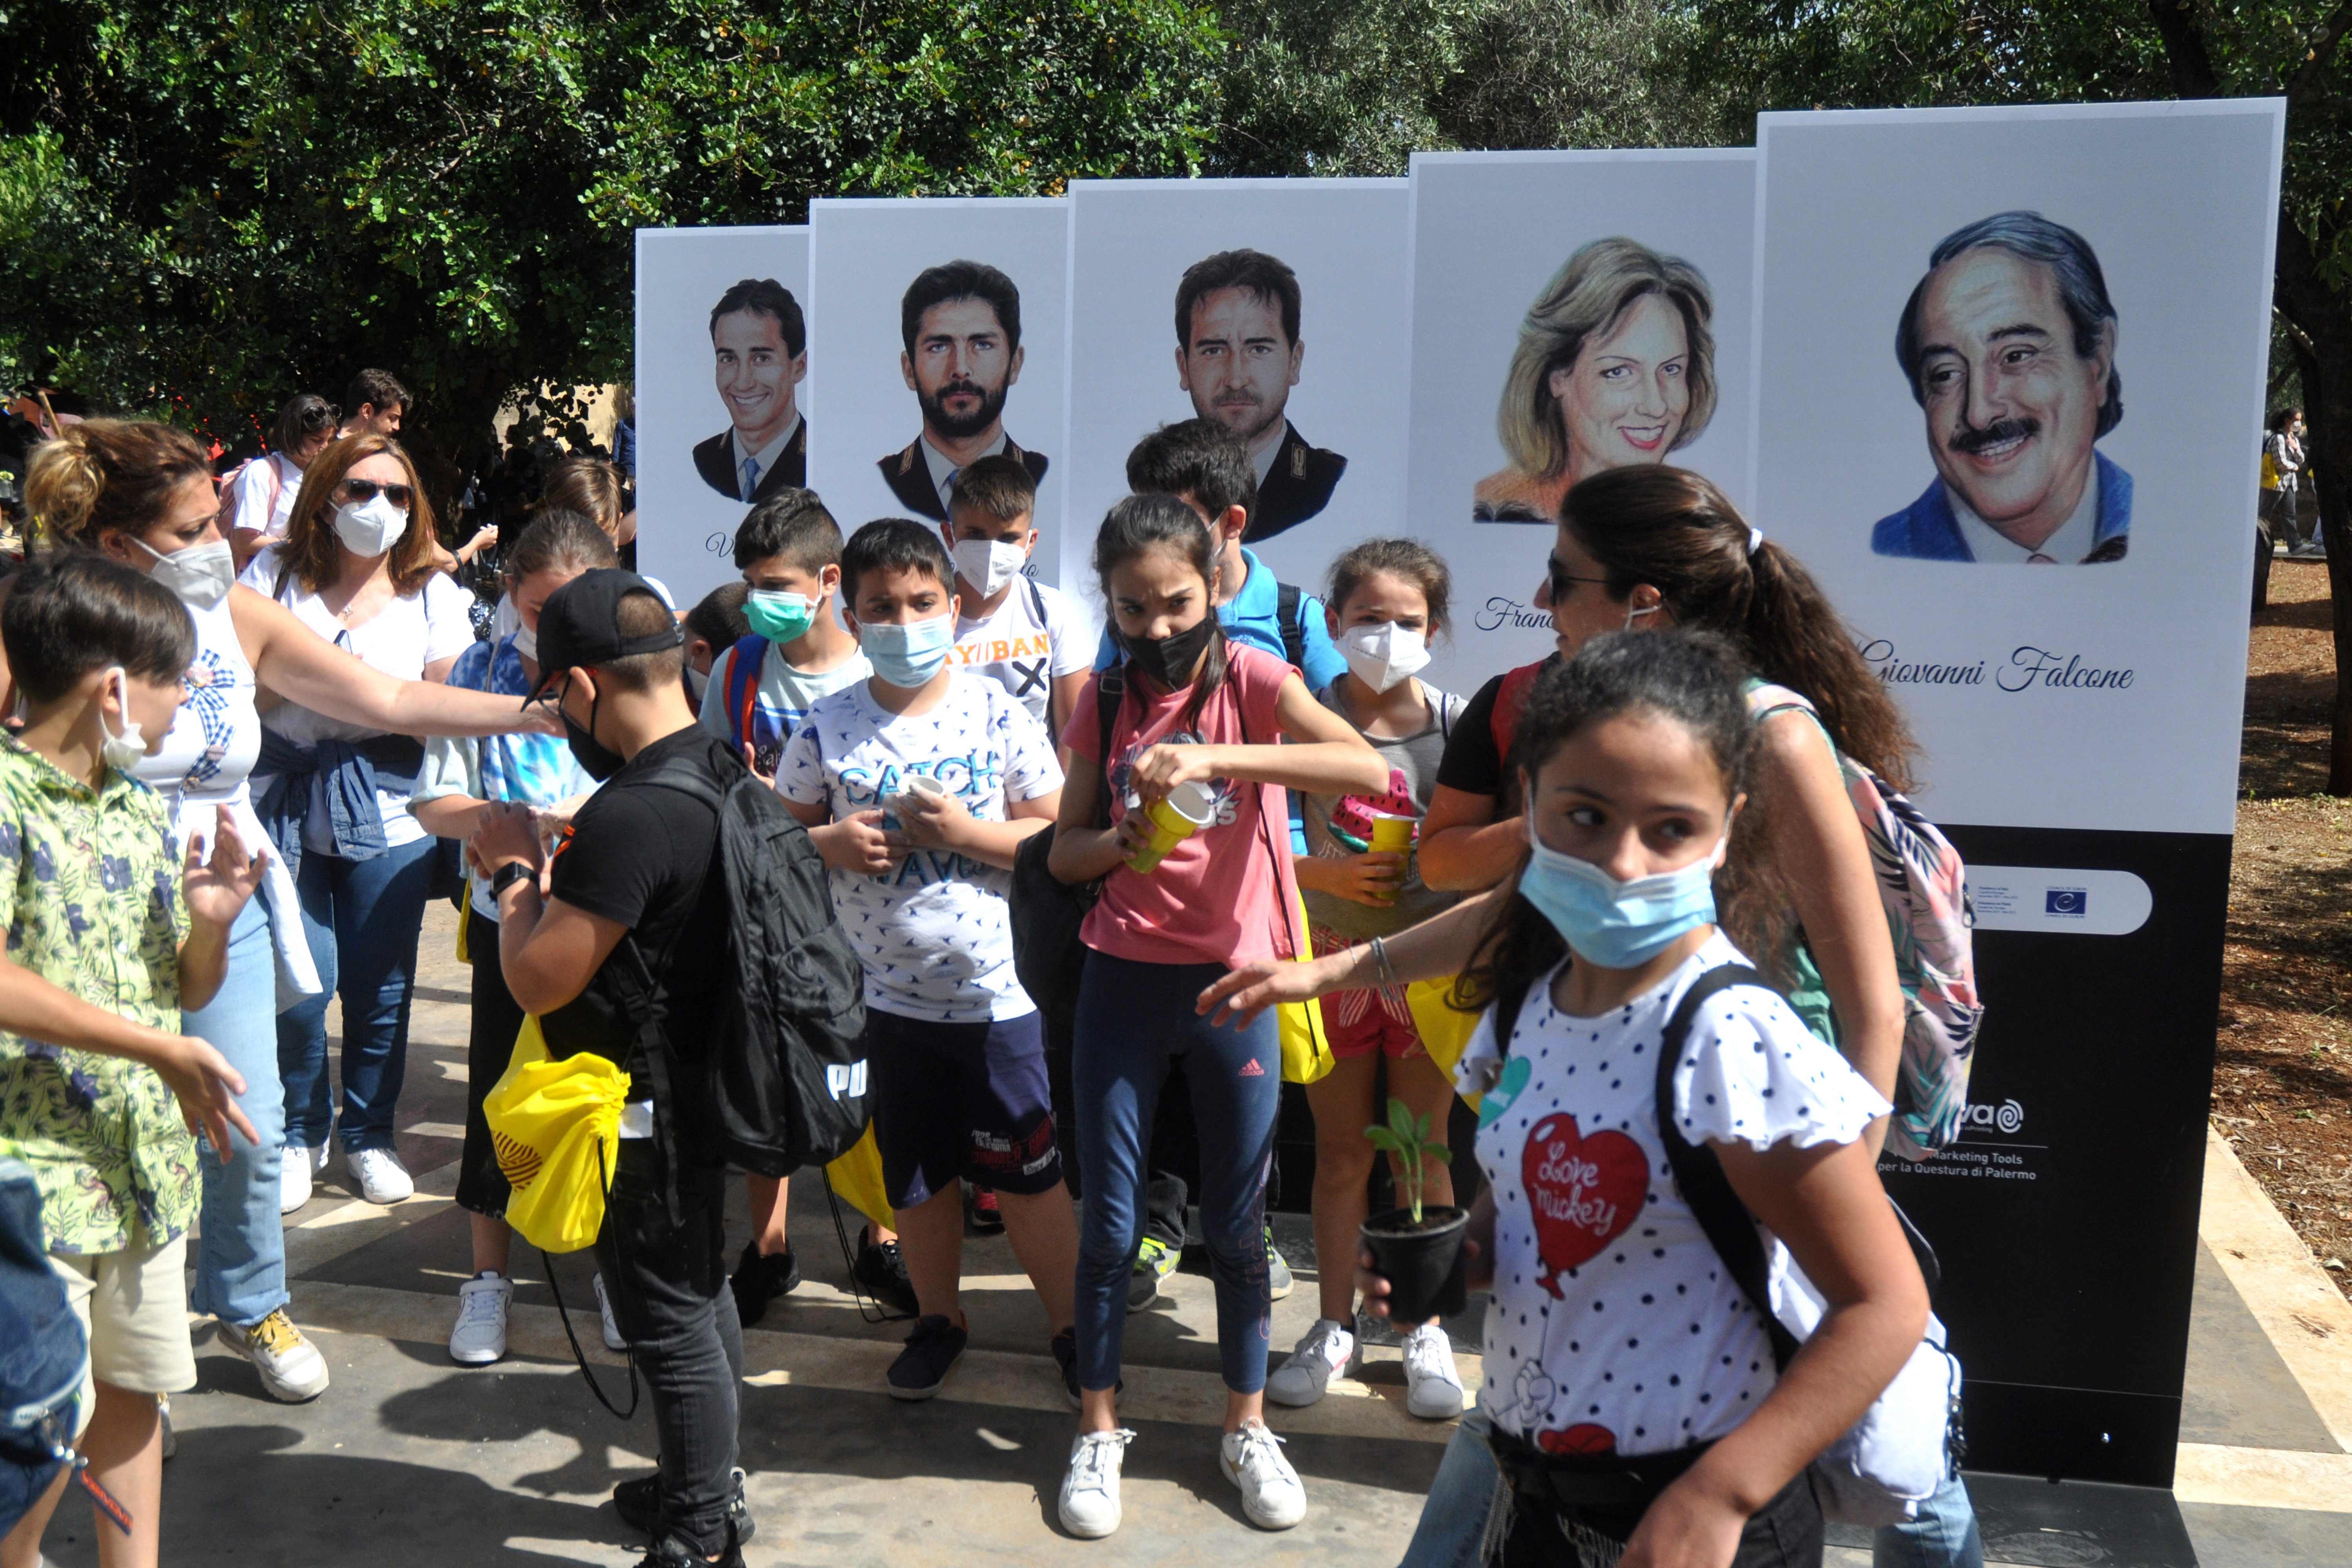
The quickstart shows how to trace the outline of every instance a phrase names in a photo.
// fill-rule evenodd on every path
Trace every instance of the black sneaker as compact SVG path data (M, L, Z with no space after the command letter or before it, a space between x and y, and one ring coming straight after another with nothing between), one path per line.
M625 1524L649 1536L656 1534L661 1523L658 1472L650 1476L616 1484L612 1493L615 1511ZM733 1489L728 1507L728 1518L738 1543L751 1540L756 1532L756 1525L748 1510L745 1471L739 1467L732 1473Z
M898 1242L875 1242L869 1234L861 1243L853 1269L855 1281L891 1310L908 1317L919 1316L920 1309Z
M724 1553L713 1563L698 1551L674 1535L664 1535L653 1543L645 1557L640 1560L637 1568L745 1568L740 1540L731 1537Z
M969 1341L969 1332L942 1314L919 1317L902 1351L887 1373L888 1391L894 1398L907 1401L926 1400L936 1394Z
M756 1240L748 1242L739 1266L730 1282L736 1301L740 1322L746 1327L759 1323L773 1299L791 1292L803 1281L794 1254L789 1247L781 1255L761 1255Z

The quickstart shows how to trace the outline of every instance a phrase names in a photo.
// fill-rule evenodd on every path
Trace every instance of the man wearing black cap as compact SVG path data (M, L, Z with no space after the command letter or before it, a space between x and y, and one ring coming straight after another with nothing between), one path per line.
M719 795L744 767L723 741L702 730L683 694L683 641L672 614L641 577L619 569L593 569L548 598L537 629L541 680L531 700L556 705L576 761L602 784L556 843L544 900L539 889L545 857L530 807L492 803L469 849L478 874L488 879L499 904L499 957L515 1002L540 1017L551 1057L594 1050L628 1068L632 1082L596 1253L614 1314L651 1390L659 1441L659 1474L615 1488L616 1511L653 1538L642 1568L740 1562L740 1542L751 1531L735 1465L742 1341L723 1255L724 1170L700 1163L669 1130L657 1128L625 998L640 960L667 1000L646 1050L705 1037L727 950L730 909L713 862L719 823L712 806L650 777L673 762L707 770Z

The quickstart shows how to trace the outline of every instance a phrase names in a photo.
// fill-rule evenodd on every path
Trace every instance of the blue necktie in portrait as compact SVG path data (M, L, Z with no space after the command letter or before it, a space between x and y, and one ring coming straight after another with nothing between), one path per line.
M761 471L760 464L755 458L746 458L742 463L743 477L740 499L747 502L753 500Z

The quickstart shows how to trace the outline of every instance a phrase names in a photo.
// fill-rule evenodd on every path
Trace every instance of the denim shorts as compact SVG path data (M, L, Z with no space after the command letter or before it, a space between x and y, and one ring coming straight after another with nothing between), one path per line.
M1021 1195L1047 1192L1063 1179L1039 1014L986 1022L948 1023L909 1018L868 1006L866 1047L875 1085L875 1126L888 1200L897 1208L913 1207L965 1178L1001 1193Z

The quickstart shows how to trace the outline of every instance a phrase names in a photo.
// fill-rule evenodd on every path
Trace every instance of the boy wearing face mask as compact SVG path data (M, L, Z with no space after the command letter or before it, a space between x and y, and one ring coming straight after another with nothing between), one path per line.
M1018 847L1054 819L1063 776L1045 728L996 682L966 678L951 661L958 602L954 568L936 534L914 521L891 518L862 527L843 551L845 608L875 675L818 701L783 753L776 786L828 864L834 901L863 962L877 1142L921 1316L887 1379L894 1398L927 1399L938 1391L969 1339L958 1296L963 1223L959 1182L982 1183L998 1194L1007 1234L1043 1302L1069 1396L1076 1399L1073 1300L1077 1230L1062 1176L1038 1011L1015 975L1007 894Z
M842 536L838 526L814 490L786 487L753 508L737 531L732 551L746 586L740 608L750 632L710 662L698 710L701 728L730 742L757 774L772 780L785 745L819 699L871 676L872 668L834 613L834 598L841 584ZM739 1314L745 1324L759 1322L772 1300L795 1289L802 1278L787 1233L789 1190L783 1184L752 1172L745 1176L753 1229L732 1279ZM856 1281L896 1310L911 1313L916 1304L894 1234L867 1225L854 1264Z
M748 590L741 609L751 634L713 661L699 711L703 728L733 742L757 774L772 779L783 746L818 699L870 675L871 668L833 612L833 598L840 584L842 536L838 526L814 490L786 488L751 510L736 533L732 553Z
M1059 736L1088 677L1091 652L1085 618L1066 595L1025 574L1038 536L1033 518L1037 487L1024 463L1003 454L976 460L957 474L950 515L941 531L955 565L956 590L961 605L952 661L959 669L1000 682L1054 735Z

